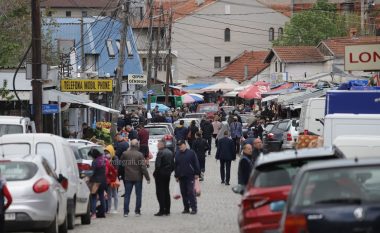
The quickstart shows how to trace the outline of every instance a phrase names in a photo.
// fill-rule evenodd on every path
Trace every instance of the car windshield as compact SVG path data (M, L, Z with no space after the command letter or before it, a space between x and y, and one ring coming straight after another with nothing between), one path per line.
M20 125L1 124L0 125L0 136L7 134L14 134L23 133L23 127Z
M32 178L36 173L38 169L38 168L34 163L28 162L22 162L20 161L16 162L4 161L0 161L0 170L3 177L8 181L19 181L28 180Z
M330 159L334 158L333 156L329 157L325 156L320 158L310 158L298 159L294 161L286 161L278 163L274 163L266 165L262 165L256 168L256 172L255 172L253 181L254 187L258 187L265 188L283 186L287 185L291 185L295 176L300 168L304 165L312 161L320 160L325 159Z
M365 167L352 167L324 169L306 172L303 176L297 193L295 198L294 205L300 207L306 207L316 205L336 204L355 205L367 203L378 203L380 200L380 166L367 166Z
M91 159L93 158L89 157L88 152L93 148L95 148L101 152L101 154L104 154L104 148L102 146L98 146L98 145L96 146L92 146L79 148L79 152L82 159L87 160L93 160Z
M204 113L213 112L217 112L218 110L218 106L216 105L209 105L205 106L199 106L198 114L199 113Z
M151 127L152 128L145 128L149 131L149 135L153 135L151 136L158 135L164 135L169 134L168 130L165 128L157 128L159 127L155 128Z

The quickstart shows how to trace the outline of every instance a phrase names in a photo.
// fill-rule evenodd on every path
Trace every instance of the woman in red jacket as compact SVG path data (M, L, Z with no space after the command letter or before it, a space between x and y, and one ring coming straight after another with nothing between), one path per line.
M0 176L0 233L1 233L5 232L4 228L5 222L5 213L7 209L8 209L12 202L12 198L10 193L7 187L5 179L1 177L1 174ZM6 204L5 202L5 197L7 200Z
M112 213L117 213L118 202L117 187L118 180L117 182L118 173L116 168L112 165L110 161L111 159L111 155L109 151L105 149L105 155L107 159L106 162L106 170L107 190L107 212L108 214L111 210L112 202L112 198L114 198L114 209Z

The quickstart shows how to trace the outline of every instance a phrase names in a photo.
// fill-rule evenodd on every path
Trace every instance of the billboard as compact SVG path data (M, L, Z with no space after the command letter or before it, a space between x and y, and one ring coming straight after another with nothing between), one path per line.
M345 46L345 71L380 71L380 44L366 44L368 45L363 45Z
M65 80L61 80L61 91L64 92L112 92L113 90L113 80L111 79L97 79L85 80L67 79L63 79Z

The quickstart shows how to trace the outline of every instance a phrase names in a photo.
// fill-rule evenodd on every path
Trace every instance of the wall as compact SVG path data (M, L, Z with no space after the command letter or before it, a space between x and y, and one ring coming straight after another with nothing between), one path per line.
M225 3L219 1L199 11L194 15L185 17L175 22L173 28L173 35L172 48L178 52L178 61L174 76L175 80L185 80L190 77L209 76L221 70L220 68L214 68L214 57L219 56L222 58L221 67L225 66L224 57L229 56L231 61L245 50L249 51L268 50L272 45L269 39L269 28L273 27L277 33L279 27L284 27L284 23L289 20L287 17L268 8L254 0L235 0L232 2ZM231 42L224 42L224 32L225 28L230 28L231 32ZM225 4L230 5L230 15L225 14Z

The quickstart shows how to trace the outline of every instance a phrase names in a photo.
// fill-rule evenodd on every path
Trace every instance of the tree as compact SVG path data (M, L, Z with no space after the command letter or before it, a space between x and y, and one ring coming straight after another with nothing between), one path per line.
M331 4L326 0L318 0L309 11L307 10L294 14L290 21L285 26L284 35L273 43L275 45L282 45L286 46L295 45L306 45L315 46L322 40L333 37L338 37L347 36L350 28L356 27L360 32L360 21L359 17L353 14L338 14L335 4Z
M8 85L7 80L3 80L3 85L4 86L0 87L0 97L2 100L6 100L7 102L12 100L14 97L14 95L11 95L9 90L7 88Z

